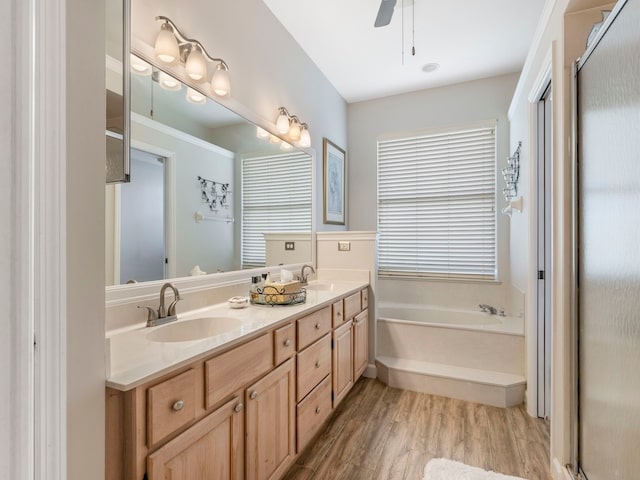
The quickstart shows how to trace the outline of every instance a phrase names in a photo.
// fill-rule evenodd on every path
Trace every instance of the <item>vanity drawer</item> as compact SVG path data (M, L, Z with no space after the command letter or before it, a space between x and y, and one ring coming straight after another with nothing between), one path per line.
M366 288L361 291L361 310L364 310L368 308L368 288Z
M273 338L270 332L259 337L205 362L205 386L206 408L210 408L272 369L274 361L274 351Z
M297 409L297 452L300 452L304 448L317 432L331 412L332 401L331 400L331 377L327 376L303 401L298 404Z
M286 360L292 357L295 353L295 330L293 324L290 323L274 331L274 365L277 366Z
M148 447L152 446L186 424L195 419L196 415L196 385L197 379L195 371L192 369L147 389L147 435Z
M343 302L343 300L340 300L332 305L332 318L333 328L335 328L342 324L345 320Z
M297 331L298 337L297 341L298 351L300 351L315 341L331 331L331 305L324 308L298 320L297 321Z
M361 311L361 292L358 292L349 296L344 299L344 316L345 320L349 320L353 318L357 314Z
M297 355L297 394L296 401L300 401L326 376L331 372L331 335L327 335Z

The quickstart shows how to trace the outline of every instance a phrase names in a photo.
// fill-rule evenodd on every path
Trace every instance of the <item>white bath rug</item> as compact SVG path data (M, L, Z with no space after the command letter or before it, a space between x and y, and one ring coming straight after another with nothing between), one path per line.
M441 458L439 459L433 459L426 464L425 471L424 480L526 480L519 477L509 476L493 472L487 471L458 462L451 460Z

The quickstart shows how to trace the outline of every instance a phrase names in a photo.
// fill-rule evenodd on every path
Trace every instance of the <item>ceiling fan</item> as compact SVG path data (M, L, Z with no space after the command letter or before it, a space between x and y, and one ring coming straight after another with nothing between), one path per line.
M380 27L388 25L390 23L397 0L381 0L381 2L375 22L373 27Z

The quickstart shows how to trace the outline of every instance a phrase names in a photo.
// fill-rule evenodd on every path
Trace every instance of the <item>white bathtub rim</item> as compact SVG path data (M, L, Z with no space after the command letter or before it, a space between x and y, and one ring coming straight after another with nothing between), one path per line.
M391 318L378 314L377 321L400 324L447 329L451 329L492 333L514 336L519 336L524 337L524 319L521 317L510 316L500 317L501 323L497 324L461 324L430 322L415 321L396 318ZM451 313L477 314L478 312L468 310L454 309L432 305L427 305L384 302L379 304L378 311L388 308L411 309L409 308L436 311L445 311Z

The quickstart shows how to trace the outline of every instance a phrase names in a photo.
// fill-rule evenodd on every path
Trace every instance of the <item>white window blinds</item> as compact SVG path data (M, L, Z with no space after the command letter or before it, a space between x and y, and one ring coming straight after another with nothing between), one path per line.
M265 239L263 234L268 232L311 231L312 205L312 166L310 156L302 152L291 152L278 155L263 156L242 159L242 268L251 268L265 266Z
M451 131L444 133L421 135L378 142L378 199L379 271L381 275L482 279L496 279L496 247L495 178L496 174L495 131L493 127Z

